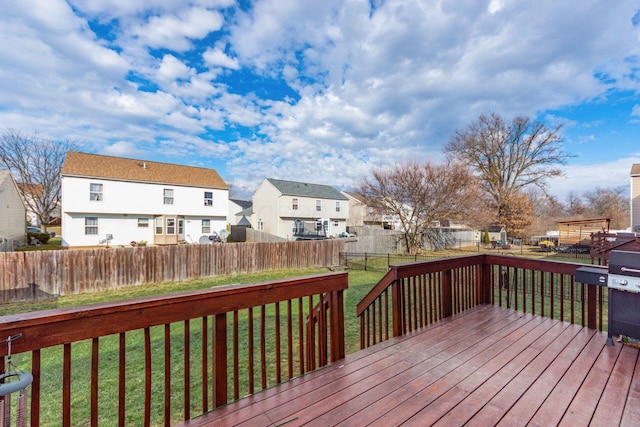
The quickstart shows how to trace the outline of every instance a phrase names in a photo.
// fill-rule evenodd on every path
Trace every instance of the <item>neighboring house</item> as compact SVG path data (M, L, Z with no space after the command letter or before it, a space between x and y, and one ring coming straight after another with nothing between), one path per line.
M494 242L498 242L499 241L503 243L507 242L507 234L505 228L502 226L497 225L493 225L488 227L488 232L490 241Z
M19 183L18 186L25 201L25 205L27 209L27 221L29 225L41 227L41 222L38 214L31 209L30 205L38 206L38 200L42 197L43 189L43 184L29 184ZM49 222L57 218L60 218L60 204L58 201L54 211L50 214Z
M260 185L253 195L253 211L251 223L255 229L289 239L303 238L307 236L326 237L337 236L346 231L346 224L349 217L349 199L331 186L273 179L265 179Z
M26 231L26 208L17 185L10 171L0 170L0 238L5 238L15 240L19 242L24 242Z
M215 170L195 167L75 152L69 152L62 168L62 233L64 246L128 245L132 242L144 242L160 245L184 242L195 243L226 228L229 209L227 185Z
M630 215L630 223L631 231L635 233L640 233L640 164L633 164L631 169L630 178L631 183L630 188L630 206L631 210Z
M386 214L386 215L376 213L374 209L366 204L366 202L362 196L356 193L348 192L341 192L349 199L349 217L347 220L347 227L361 227L382 228L391 230L395 230L401 228L399 219L397 215Z
M250 210L252 203L251 201L236 199L229 199L229 204L228 223L231 225L246 225L246 216L247 210L251 211ZM243 220L243 224L239 223Z

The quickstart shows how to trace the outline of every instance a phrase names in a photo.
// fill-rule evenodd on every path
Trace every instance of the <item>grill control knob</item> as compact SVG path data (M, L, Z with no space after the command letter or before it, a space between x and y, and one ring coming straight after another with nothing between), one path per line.
M618 281L618 284L621 286L626 286L628 285L628 281L623 279L622 279Z

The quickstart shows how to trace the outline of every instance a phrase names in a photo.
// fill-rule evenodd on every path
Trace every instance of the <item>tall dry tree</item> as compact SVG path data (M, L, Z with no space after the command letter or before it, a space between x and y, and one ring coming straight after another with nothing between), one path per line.
M375 168L369 177L363 179L356 190L379 215L394 215L400 222L406 245L410 253L417 253L421 247L423 237L430 223L435 220L450 219L467 219L480 216L470 214L483 206L481 202L482 194L475 178L468 168L461 164L452 162L440 166L427 162L420 163L416 161L382 168Z
M74 143L67 141L59 141L41 137L37 134L28 134L11 129L5 129L0 136L0 162L13 173L19 183L24 194L23 198L29 210L35 213L45 230L51 216L58 208L61 190L61 180L60 173L67 151L78 147Z
M475 170L486 193L492 198L496 208L496 220L502 225L510 223L509 216L513 211L508 204L521 196L527 187L536 186L545 191L546 179L561 175L560 165L564 165L570 156L562 151L562 139L560 135L560 126L551 129L539 121L534 121L526 117L516 117L509 121L496 114L487 115L482 115L464 129L456 131L449 141L444 150L448 155L469 165Z

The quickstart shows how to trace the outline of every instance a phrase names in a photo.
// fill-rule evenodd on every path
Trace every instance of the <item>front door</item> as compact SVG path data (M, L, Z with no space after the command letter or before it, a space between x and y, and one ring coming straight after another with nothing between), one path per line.
M184 219L183 217L179 217L178 220L178 242L184 242L185 238L184 237Z

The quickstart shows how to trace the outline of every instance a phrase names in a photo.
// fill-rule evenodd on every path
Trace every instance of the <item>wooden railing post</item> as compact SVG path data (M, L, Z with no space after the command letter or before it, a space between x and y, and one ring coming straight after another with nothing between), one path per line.
M587 285L587 327L590 329L597 329L597 299L596 295L597 291L597 287L594 285Z
M345 357L345 346L344 323L344 314L343 291L341 290L331 292L330 301L330 316L331 350L330 359L332 363Z
M491 280L491 265L484 262L481 265L481 276L480 280L481 285L480 304L491 304L492 302L491 295L493 284Z
M442 272L441 281L441 308L442 318L450 317L453 313L453 309L452 306L453 302L452 289L452 270L446 270Z
M392 291L392 308L393 330L393 336L400 336L404 334L405 330L404 319L402 283L402 279L395 279L391 285Z
M227 371L227 324L226 313L222 313L214 315L214 340L213 344L214 348L213 353L214 381L214 407L218 407L227 403L227 388L228 384Z

